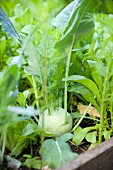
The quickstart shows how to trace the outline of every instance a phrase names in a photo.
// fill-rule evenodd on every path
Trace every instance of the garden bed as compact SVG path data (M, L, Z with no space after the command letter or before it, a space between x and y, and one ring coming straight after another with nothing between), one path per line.
M5 0L0 0L2 2L0 8L0 95L0 165L0 169L27 170L27 169L46 170L59 168L59 170L86 169L113 169L112 158L113 115L113 23L113 10L108 10L108 6L113 6L113 1L93 0L94 1L85 0L53 0L53 4L50 0L40 0L37 2L33 0L29 2L26 0L17 2L17 0L5 3Z
M113 167L113 137L109 139L101 144L100 144L93 148L85 152L80 155L74 160L66 164L60 168L56 169L59 170L88 170L92 169L97 170L111 170Z

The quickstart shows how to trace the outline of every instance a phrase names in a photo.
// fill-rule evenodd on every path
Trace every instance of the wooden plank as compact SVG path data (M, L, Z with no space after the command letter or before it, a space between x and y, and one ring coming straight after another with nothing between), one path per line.
M93 148L85 152L80 155L74 160L66 164L60 168L56 169L59 170L113 170L113 137L100 144Z

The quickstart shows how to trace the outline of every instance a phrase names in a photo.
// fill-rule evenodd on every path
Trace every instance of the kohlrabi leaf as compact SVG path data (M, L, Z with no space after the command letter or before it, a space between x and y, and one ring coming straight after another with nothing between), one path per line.
M72 136L71 134L66 134L64 135L62 136L56 139L57 140L49 139L45 140L43 144L43 156L42 154L43 159L43 163L48 165L51 168L57 168L71 160L75 158L76 156L77 158L77 154L72 152L70 149L69 145L65 142L68 140L73 137ZM63 141L63 136L64 136L64 140Z
M45 57L49 58L53 55L55 43L53 39L53 38L48 35L44 35L41 41L40 42L39 46L38 47L38 51L41 56L45 58L47 58Z
M65 29L69 21L72 16L76 6L78 2L79 1L74 1L72 2L59 13L56 17L53 23L51 24L57 28L63 27L63 29Z
M5 31L7 35L13 37L17 39L20 39L19 35L14 27L12 23L6 14L0 6L0 23L2 24L2 28L4 32Z
M64 9L56 18L56 19L53 24L54 25L57 27L60 27L66 25L63 35L62 39L58 43L59 45L59 43L64 45L64 49L67 45L70 45L73 40L73 44L76 40L77 41L82 37L86 35L92 30L94 26L93 19L92 19L93 17L88 14L90 14L96 10L98 6L98 0L91 1L87 0L75 0ZM66 22L61 22L64 20Z
M38 134L38 131L41 131L38 129L38 125L34 122L30 123L32 122L28 122L24 129L23 128L22 134L23 136L27 136L33 134L34 132Z
M62 142L60 141L65 142L69 140L72 139L73 135L74 134L69 133L65 133L65 134L61 136L56 138L56 140Z
M38 81L42 84L43 84L43 80L42 73L41 65L40 56L37 49L36 48L33 44L34 43L30 42L30 39L29 41L26 45L25 51L28 56L27 59L29 65L25 67L26 72L29 74L34 75L32 76L36 76L38 77Z
M83 76L77 75L73 75L66 78L63 78L63 81L73 81L81 84L88 88L93 94L93 95L97 97L98 100L99 98L99 91L97 85L91 80Z
M30 116L39 115L40 113L40 111L33 108L34 107L23 108L25 107L13 106L8 106L8 111L9 111L18 115L21 115L29 117Z

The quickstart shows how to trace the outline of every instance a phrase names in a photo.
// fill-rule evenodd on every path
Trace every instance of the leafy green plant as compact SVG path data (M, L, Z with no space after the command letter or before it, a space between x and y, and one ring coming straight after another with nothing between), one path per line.
M73 159L73 158L77 157L77 154L76 153L72 153L70 149L68 144L65 142L71 139L73 135L69 133L67 133L60 137L57 137L56 140L50 139L45 140L43 144L43 162L44 162L50 166L48 167L55 168L59 167L64 164L68 161ZM52 157L52 161L51 159Z
M88 99L87 100L91 103L93 103L95 107L96 107L100 114L99 137L99 143L103 142L102 141L102 137L104 136L105 138L104 132L105 134L104 129L106 132L107 128L110 135L111 131L110 129L112 126L112 100L111 102L112 95L111 91L112 87L112 41L112 30L110 27L109 23L111 22L112 18L107 16L108 15L98 15L96 16L95 31L97 35L94 39L89 48L88 53L85 59L88 63L89 64L89 68L91 71L91 79L89 79L83 76L77 75L73 75L66 78L63 80L71 81L75 81L73 82L79 83L78 86L73 87L72 86L71 91L78 93L78 92L85 97L84 95L85 91L80 92L79 85L80 84L86 87L90 92L91 93ZM111 118L111 125L109 125L108 120L108 115L107 117L108 112L110 112ZM91 97L91 95L92 93L93 95L93 101ZM106 23L108 24L106 27ZM85 88L82 89L85 90ZM79 90L76 89L78 88Z
M94 130L98 128L99 127L98 123L97 125L91 127L87 127L82 129L83 128L79 127L74 131L73 141L76 145L76 146L80 145L84 138L86 138L87 141L92 143L96 143L96 135ZM94 136L93 138L91 137Z
M36 169L40 169L41 161L40 163L40 159L39 161L37 157L32 158L31 155L24 154L23 157L27 159L25 161L22 165L26 166L31 169L32 168Z

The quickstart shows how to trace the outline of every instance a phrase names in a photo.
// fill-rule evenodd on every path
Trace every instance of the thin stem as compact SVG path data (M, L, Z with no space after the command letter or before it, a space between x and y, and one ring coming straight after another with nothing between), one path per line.
M33 158L33 151L32 144L32 140L30 140L30 153Z
M35 77L33 76L32 75L33 86L35 97L36 101L37 99L36 103L37 109L39 108L39 104L38 100L37 100L39 96L38 95L36 85Z
M5 132L3 134L3 138L2 151L2 157L0 161L0 163L3 163L4 157L5 147L6 143L6 139L7 131L5 129Z
M46 98L47 86L48 72L47 66L48 64L48 57L47 59L48 55L46 50L45 60L44 67L44 77L43 90L43 106L46 105ZM44 110L42 113L42 128L41 141L41 156L43 156L43 149L44 135ZM41 168L42 170L43 163L41 159Z
M75 126L71 131L72 132L76 129L77 129L80 124L89 110L91 106L91 103L90 103L84 112L82 116L78 122Z
M72 42L69 52L66 65L66 71L65 78L67 78L69 73L69 68L71 56L73 46L74 42L75 36L73 36ZM68 85L67 81L65 81L65 85L64 94L64 102L65 116L65 122L64 122L66 125L67 121L67 91Z
M104 124L104 119L105 113L104 115L105 111L105 101L106 93L107 85L109 74L111 59L108 64L107 71L106 70L105 80L103 86L102 97L100 109L100 121L99 136L99 143L103 142L102 141L103 130Z

